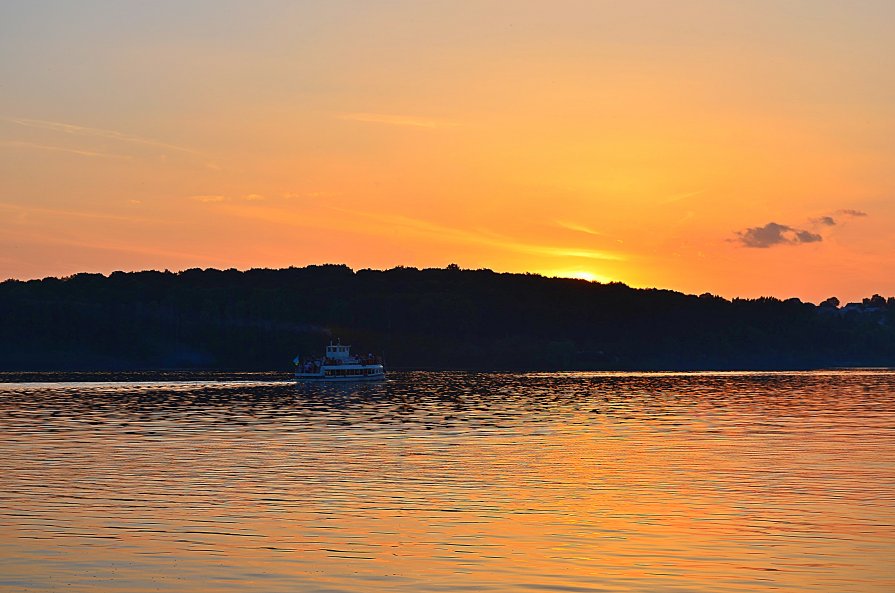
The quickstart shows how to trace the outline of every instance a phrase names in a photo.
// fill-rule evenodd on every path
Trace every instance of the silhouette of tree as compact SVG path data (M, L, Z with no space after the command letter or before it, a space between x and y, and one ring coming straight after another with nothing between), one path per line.
M728 300L708 293L698 296L657 289L633 289L623 284L462 269L455 264L439 269L352 270L344 265L328 264L301 268L235 270L191 269L176 273L168 271L118 272L0 283L0 370L72 369L289 369L294 354L316 355L333 336L368 351L385 352L392 368L518 369L762 369L860 365L895 366L895 298L876 295L842 308L834 296L817 306L794 299L759 298Z

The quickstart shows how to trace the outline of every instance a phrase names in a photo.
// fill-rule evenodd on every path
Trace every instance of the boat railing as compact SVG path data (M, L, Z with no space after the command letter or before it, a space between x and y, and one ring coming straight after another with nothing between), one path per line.
M331 358L327 357L314 359L297 359L296 366L304 372L318 372L322 366L362 365L367 366L382 364L382 359L377 356L367 356L363 357L352 357L347 359Z

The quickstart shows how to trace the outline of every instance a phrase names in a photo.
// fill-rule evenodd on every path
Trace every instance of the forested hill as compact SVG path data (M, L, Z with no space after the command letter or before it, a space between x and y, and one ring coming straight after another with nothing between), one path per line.
M288 370L295 354L319 354L330 338L385 356L390 368L551 370L556 369L789 369L840 366L895 366L895 299L876 296L842 307L833 299L819 306L793 299L726 300L712 295L693 296L665 290L637 290L618 283L605 284L481 270L403 268L354 271L340 264L276 270L199 270L75 275L69 278L0 282L0 370L108 370L190 368L248 370Z

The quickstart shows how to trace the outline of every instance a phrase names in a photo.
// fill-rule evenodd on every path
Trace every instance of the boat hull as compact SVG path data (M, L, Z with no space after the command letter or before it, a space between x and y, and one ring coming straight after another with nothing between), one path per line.
M361 376L331 376L296 374L294 379L300 383L326 383L337 382L341 383L348 382L373 382L386 380L384 374Z
M384 366L378 365L326 365L316 372L295 372L294 375L297 382L362 382L381 381L385 379Z

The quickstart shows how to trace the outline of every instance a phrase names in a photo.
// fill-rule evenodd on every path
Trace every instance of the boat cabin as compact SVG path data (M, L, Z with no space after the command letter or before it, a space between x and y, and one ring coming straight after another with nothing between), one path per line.
M326 348L326 358L341 360L345 360L350 357L349 352L350 346L340 344L334 344L331 342Z

